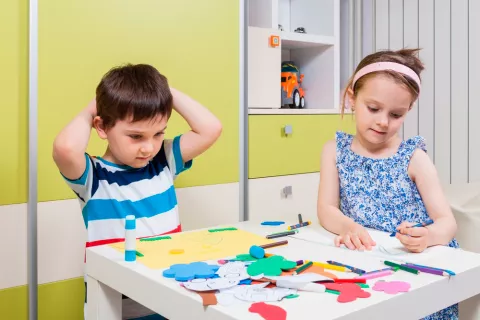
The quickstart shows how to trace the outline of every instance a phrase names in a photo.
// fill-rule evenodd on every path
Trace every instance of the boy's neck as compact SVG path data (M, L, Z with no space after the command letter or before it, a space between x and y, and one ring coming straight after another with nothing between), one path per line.
M125 165L125 164L121 162L113 155L108 147L107 148L103 156L101 157L105 160L113 163L119 165Z

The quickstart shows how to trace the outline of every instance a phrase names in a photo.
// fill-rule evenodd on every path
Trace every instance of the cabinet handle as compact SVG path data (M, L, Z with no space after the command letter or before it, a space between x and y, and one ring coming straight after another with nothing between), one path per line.
M287 136L292 134L293 133L293 129L291 125L285 125L283 129L284 135Z
M292 195L292 186L286 186L282 189L282 193L284 197L289 197L287 196Z

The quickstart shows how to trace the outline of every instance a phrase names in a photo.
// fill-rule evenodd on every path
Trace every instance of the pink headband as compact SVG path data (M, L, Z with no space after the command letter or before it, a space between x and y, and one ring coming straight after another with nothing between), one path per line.
M406 66L398 63L392 62L376 62L378 63L373 63L366 66L361 69L356 73L352 82L351 87L353 91L354 86L358 79L369 73L380 71L389 70L395 71L403 74L409 77L417 83L419 90L421 88L419 76L413 70ZM348 97L344 102L346 109L351 109L350 103Z
M361 69L356 73L352 83L352 90L355 84L358 79L367 74L373 72L388 70L396 71L405 75L409 77L417 83L419 90L421 86L420 83L420 79L418 75L413 70L406 66L398 63L392 62L380 62L376 63L373 63L366 66Z

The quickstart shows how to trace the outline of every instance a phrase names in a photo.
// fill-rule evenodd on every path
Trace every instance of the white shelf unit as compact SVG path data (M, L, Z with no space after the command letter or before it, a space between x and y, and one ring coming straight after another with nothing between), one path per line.
M340 29L339 31L340 8L338 0L249 0L248 67L249 114L307 114L338 113L340 97L339 45ZM305 109L281 108L281 65L283 61L293 61L299 68L304 77L301 87L305 90ZM271 35L280 37L280 43L278 47L271 47L270 42ZM303 27L307 33L294 32L299 27ZM283 30L279 30L280 23Z

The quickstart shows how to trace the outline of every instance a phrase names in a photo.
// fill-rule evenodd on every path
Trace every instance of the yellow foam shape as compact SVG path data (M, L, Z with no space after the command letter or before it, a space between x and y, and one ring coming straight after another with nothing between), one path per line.
M144 255L143 257L137 257L137 262L141 263L150 268L155 269L167 268L174 264L181 263L189 263L198 261L213 260L234 256L238 254L247 253L252 245L262 245L274 242L274 241L244 230L239 229L234 231L212 233L207 230L180 233L170 235L172 239L157 241L136 241L136 249ZM123 253L124 251L124 242L108 245ZM171 250L178 250L179 248L183 249L184 254L172 254Z

